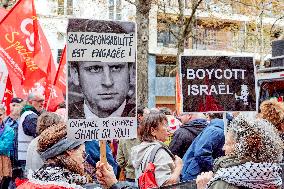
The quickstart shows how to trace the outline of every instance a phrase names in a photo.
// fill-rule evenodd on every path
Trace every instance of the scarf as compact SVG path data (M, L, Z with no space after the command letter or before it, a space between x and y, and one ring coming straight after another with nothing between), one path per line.
M28 178L31 182L42 184L52 184L65 186L69 186L73 188L83 188L79 186L81 186L87 183L87 178L78 174L72 172L64 168L60 167L56 165L48 164L46 164L43 166L35 172L29 171Z
M213 179L211 179L207 185L208 189L212 183L218 180L222 180L228 183L238 186L242 186L247 187L253 189L275 189L281 186L282 184L281 173L282 169L281 168L278 164L274 163L262 163L246 162L246 163L238 165L225 168L220 168L214 175Z
M21 111L20 115L22 115L24 112L28 111L32 111L38 115L39 117L40 113L40 112L37 111L33 106L29 105L25 105Z

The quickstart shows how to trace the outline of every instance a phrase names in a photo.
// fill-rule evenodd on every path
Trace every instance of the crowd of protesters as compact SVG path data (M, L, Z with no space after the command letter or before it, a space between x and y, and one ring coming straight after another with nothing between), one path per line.
M97 183L93 188L99 187L110 188L138 188L140 184L139 180L147 168L149 162L153 161L155 167L154 174L156 186L158 187L191 181L196 182L198 189L236 188L253 188L274 189L281 188L282 182L280 164L283 158L283 144L281 136L284 130L284 104L273 99L265 101L260 106L260 113L253 117L249 117L244 113L233 113L230 117L228 126L224 122L223 114L217 113L183 113L176 115L167 108L156 108L150 109L143 107L137 108L138 137L133 139L126 139L107 143L107 163L100 162L100 149L98 141L80 142L68 139L66 122L67 118L66 109L63 102L55 112L48 112L43 109L44 99L42 95L35 93L30 93L26 101L20 98L13 98L10 105L10 114L6 115L5 107L0 104L0 177L2 189L15 188L23 189L30 188L84 188L89 183ZM118 148L113 148L118 142Z

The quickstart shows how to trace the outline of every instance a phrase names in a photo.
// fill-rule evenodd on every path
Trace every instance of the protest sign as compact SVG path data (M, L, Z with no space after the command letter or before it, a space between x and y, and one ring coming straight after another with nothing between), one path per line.
M255 72L253 57L240 57L218 56L181 56L181 73L182 85L183 107L183 112L213 112L236 111L256 111Z
M78 140L103 140L120 139L122 138L127 139L134 138L137 134L137 124L136 120L133 119L128 117L110 117L110 118L88 119L69 119L68 122L69 127L68 128L68 137Z
M67 47L66 51L67 55L68 75L67 105L68 113L68 137L78 140L92 140L96 139L103 140L117 139L136 138L137 134L136 111L136 27L134 23L130 22L121 22L83 19L69 19L67 34ZM84 125L93 125L87 127Z

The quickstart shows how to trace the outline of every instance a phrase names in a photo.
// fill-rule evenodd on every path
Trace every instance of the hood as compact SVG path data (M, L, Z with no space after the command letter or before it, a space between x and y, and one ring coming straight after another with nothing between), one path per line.
M197 119L193 120L183 125L182 128L186 129L197 136L208 124L206 119Z
M224 130L224 123L223 119L212 119L210 122L209 126L212 126L220 128L223 130Z
M154 142L143 142L139 145L132 147L131 152L132 150L131 156L131 160L134 168L138 168L143 160L145 161L148 158L144 156L147 154L145 153L150 154L150 150L157 144L164 145L164 144L157 141Z
M21 116L24 112L28 111L32 111L38 115L40 115L40 111L39 113L33 106L29 105L25 105L21 111L20 115L21 113Z

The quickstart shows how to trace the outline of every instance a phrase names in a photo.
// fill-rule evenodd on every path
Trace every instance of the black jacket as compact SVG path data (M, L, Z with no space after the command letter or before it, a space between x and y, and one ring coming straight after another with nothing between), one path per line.
M169 148L174 155L178 155L181 159L182 158L193 141L198 135L207 125L207 121L204 119L195 119L183 125L176 131L175 132L172 140L169 146Z

